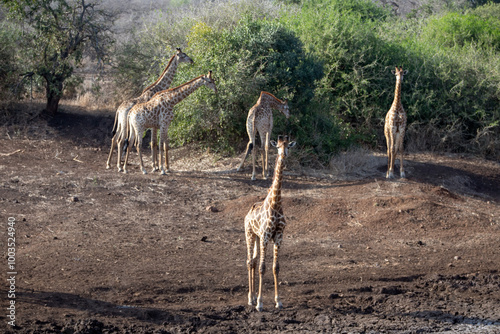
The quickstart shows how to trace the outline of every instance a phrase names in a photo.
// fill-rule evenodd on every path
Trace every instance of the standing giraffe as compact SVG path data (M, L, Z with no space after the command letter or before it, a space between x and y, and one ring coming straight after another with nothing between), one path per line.
M172 57L162 73L158 79L144 90L139 97L130 99L125 101L119 106L115 115L115 119L113 129L113 135L110 152L109 152L106 169L109 169L111 160L115 146L125 133L127 128L125 126L128 113L133 106L139 103L143 103L149 101L153 95L160 91L165 90L169 88L177 71L177 68L180 63L186 63L193 64L193 60L188 56L178 47L175 54ZM156 157L156 129L151 129L152 164L153 171L157 170ZM120 170L121 161L121 156L118 156L117 166Z
M272 184L265 201L254 204L248 213L245 218L245 228L247 248L247 264L249 279L249 284L248 305L255 305L257 302L256 309L261 312L263 307L262 300L262 292L263 276L265 272L265 253L268 242L272 239L274 243L273 256L273 270L275 290L275 296L276 308L281 309L282 307L278 292L278 276L279 272L278 253L283 237L283 233L286 223L282 207L281 194L284 160L288 154L288 149L295 146L296 142L289 142L287 136L278 136L278 143L271 141L272 146L277 147L278 151L278 155ZM257 299L255 299L255 273L257 266L257 258L260 247L259 276L259 287Z
M387 145L388 165L388 169L386 174L386 178L394 178L394 166L397 153L400 153L400 177L405 179L405 174L403 166L403 157L404 153L403 148L403 144L407 119L407 115L403 108L401 101L401 89L403 78L408 72L401 67L397 68L391 72L396 76L396 84L394 100L391 107L386 116L385 121L384 133L386 138Z
M169 172L168 147L168 128L173 118L173 107L183 100L201 86L204 85L212 89L217 93L215 81L212 77L212 71L209 71L208 75L202 75L180 86L157 93L147 102L135 105L129 112L127 122L127 140L130 140L130 145L128 146L124 164L124 172L127 173L127 163L131 145L135 144L139 156L141 171L146 174L141 155L142 133L148 128L159 129L160 133L159 148L161 174L165 175L165 170L163 165L162 146L165 153L165 159L167 170ZM120 141L118 147L118 154L121 154L122 141Z
M287 100L281 101L268 92L262 91L257 102L249 111L246 125L248 134L250 139L247 145L246 151L241 163L236 171L240 171L248 155L252 152L252 161L253 165L252 180L256 180L256 168L255 166L256 154L255 150L252 151L255 145L256 132L258 131L261 141L261 152L263 168L263 178L266 179L269 174L268 165L268 160L269 138L271 134L273 126L273 117L272 110L275 109L282 112L288 120L289 116L289 110Z

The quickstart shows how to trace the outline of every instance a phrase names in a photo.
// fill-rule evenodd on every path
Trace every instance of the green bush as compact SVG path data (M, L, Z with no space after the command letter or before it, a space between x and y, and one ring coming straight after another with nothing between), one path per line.
M316 91L316 99L328 105L331 119L341 119L343 123L355 129L359 139L365 142L372 142L374 134L373 122L379 123L383 113L390 104L388 97L392 89L386 90L389 82L388 69L399 63L398 55L399 49L386 43L377 36L378 27L388 18L389 14L386 10L377 6L371 1L314 0L305 2L299 15L289 15L282 18L286 25L294 29L304 42L306 49L311 51L316 58L324 63L324 75Z
M280 10L265 1L258 2L263 11L256 11L253 1L243 1L234 6L230 3L210 2L203 6L218 6L216 11L202 7L179 20L162 20L147 27L146 31L137 34L136 48L129 48L123 63L129 63L130 71L122 76L137 75L136 85L144 86L156 79L170 57L174 47L180 46L196 63L192 66L182 66L172 86L178 85L213 69L219 91L218 96L204 87L174 108L175 116L170 133L175 145L199 140L219 150L239 152L247 141L245 122L249 108L255 103L261 90L266 90L280 98L290 98L291 117L288 121L276 112L274 134L290 133L307 153L305 163L314 155L318 161L326 161L337 151L356 143L385 149L383 130L384 118L394 98L395 79L390 70L399 65L410 71L403 83L402 102L408 114L407 144L410 149L427 150L468 151L499 159L500 145L499 133L500 61L498 46L498 5L489 5L468 10L465 14L447 12L418 19L399 18L368 0L308 0L296 5L289 1Z
M500 52L500 20L492 17L484 18L471 14L448 13L440 17L431 18L422 33L423 37L445 47L451 47L456 46L463 47L472 43L483 48L488 48L492 47Z
M247 140L246 127L246 117L251 106L256 103L261 91L267 91L281 99L288 98L291 111L290 121L286 121L284 116L275 112L275 122L274 133L285 133L291 130L292 125L301 122L299 110L304 109L307 103L314 95L315 81L322 76L321 64L312 60L304 51L300 40L290 31L274 20L259 20L246 16L234 28L222 29L215 29L201 22L194 25L188 37L188 52L195 60L195 64L178 73L178 81L183 82L212 70L217 81L218 93L217 97L210 90L202 89L176 108L176 116L170 132L175 143L183 143L187 141L202 140L218 149L231 150Z

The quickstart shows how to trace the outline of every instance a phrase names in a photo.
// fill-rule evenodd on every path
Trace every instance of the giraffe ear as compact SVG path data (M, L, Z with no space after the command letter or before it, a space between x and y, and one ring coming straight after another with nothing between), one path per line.
M394 76L396 73L396 71L395 70L391 70L391 72Z
M277 143L273 140L271 140L270 143L273 147L277 147Z
M293 141L288 144L288 148L292 148L297 144L295 143L297 142Z
M406 75L408 72L408 70L404 70L403 75Z

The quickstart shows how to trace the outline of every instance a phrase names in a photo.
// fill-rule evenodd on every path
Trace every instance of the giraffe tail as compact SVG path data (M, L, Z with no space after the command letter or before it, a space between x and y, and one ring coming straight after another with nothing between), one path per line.
M251 154L254 144L251 142L249 142L247 146L246 152L244 157L243 160L247 160L246 159L249 155L250 154Z
M131 133L132 132L130 128L129 130L130 125L129 118L130 114L129 113L125 119L125 124L124 128L125 134L124 132L125 137L123 149L124 153L126 151L129 145L129 141ZM123 133L123 130L122 131Z
M118 117L118 113L119 115L118 110L115 114L114 123L112 130L112 135L113 137L116 133L117 127L118 120L117 122Z

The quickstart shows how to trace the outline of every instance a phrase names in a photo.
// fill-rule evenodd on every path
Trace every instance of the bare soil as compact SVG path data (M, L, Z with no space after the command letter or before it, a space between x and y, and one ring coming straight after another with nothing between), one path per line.
M407 179L385 180L386 160L382 154L371 154L375 166L367 172L335 175L327 171L313 171L289 166L285 172L283 194L287 223L284 244L280 252L280 289L285 309L278 311L273 308L273 283L271 269L266 272L264 284L264 311L259 313L247 304L247 279L244 217L253 203L265 196L272 180L250 181L250 161L241 173L234 171L241 157L222 158L191 146L171 150L172 172L165 176L139 173L137 154L131 155L132 165L129 175L105 169L113 118L112 114L81 111L63 112L53 120L34 122L18 133L13 127L3 127L0 136L0 196L2 224L0 242L4 262L1 277L7 277L7 217L15 217L16 235L15 328L7 325L7 293L3 288L0 332L17 333L335 333L500 333L500 167L498 163L460 155L410 154L406 160ZM273 261L268 249L268 264Z

